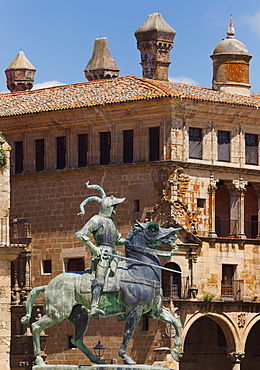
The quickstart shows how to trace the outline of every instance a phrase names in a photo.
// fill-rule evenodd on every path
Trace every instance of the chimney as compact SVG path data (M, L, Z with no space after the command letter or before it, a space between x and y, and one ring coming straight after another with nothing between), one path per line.
M16 57L13 61L5 71L6 76L7 80L7 85L8 89L12 92L20 91L24 91L32 89L34 82L34 77L36 70L34 66L30 62L25 55L23 51L20 51Z
M109 47L107 38L103 37L95 40L93 52L92 57L89 61L84 71L86 77L89 81L94 80L112 78L118 78L119 70L114 60L111 55Z
M215 48L213 54L211 57L213 61L213 70L212 89L240 95L250 96L249 71L249 62L252 57L248 54L248 50L243 43L235 39L235 32L232 18L230 18L227 33L227 38L219 43Z
M144 78L163 80L168 81L168 70L170 63L170 51L173 46L173 41L176 34L175 30L165 21L160 13L151 13L146 20L135 32L135 36L137 40L137 48L140 50L141 56L142 74Z

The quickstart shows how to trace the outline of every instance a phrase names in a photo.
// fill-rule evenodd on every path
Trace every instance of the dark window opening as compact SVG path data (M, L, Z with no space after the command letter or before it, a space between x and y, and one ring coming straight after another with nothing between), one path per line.
M149 318L147 314L144 314L142 317L142 329L140 330L145 331L149 331Z
M44 139L40 139L35 141L35 149L36 153L35 170L38 171L43 171L44 169L44 158L45 154L44 147Z
M218 160L220 161L224 161L229 162L230 160L230 132L224 131L218 131Z
M23 141L13 143L15 144L15 173L18 174L23 172L24 152L23 154Z
M123 131L123 163L132 163L133 161L133 130L127 130Z
M43 260L42 263L42 267L43 273L50 274L48 273L52 273L52 261L50 260Z
M200 159L202 159L202 129L196 128L189 128L189 158Z
M248 164L258 165L258 135L250 134L245 134L245 163Z
M64 169L66 165L66 137L64 136L60 137L57 137L56 140L56 161L57 161L56 165L57 169Z
M111 140L111 133L109 132L101 132L100 135L100 165L106 165L110 163L110 158Z
M201 198L197 198L197 207L200 208L205 208L206 199Z
M160 132L159 127L151 127L153 128L149 128L149 161L156 161L160 159L160 154L159 150L160 146Z
M226 347L227 345L225 336L220 326L217 323L217 346L222 347Z
M84 271L85 269L85 267L84 258L77 258L73 259L69 259L65 261L65 271Z
M81 134L79 135L78 136L78 167L86 167L87 163L87 159L88 143L88 135L86 134Z
M70 335L66 338L68 338L68 348L70 349L77 348L71 341L71 340L73 337L74 336Z
M140 200L138 199L134 200L133 201L133 212L140 212Z

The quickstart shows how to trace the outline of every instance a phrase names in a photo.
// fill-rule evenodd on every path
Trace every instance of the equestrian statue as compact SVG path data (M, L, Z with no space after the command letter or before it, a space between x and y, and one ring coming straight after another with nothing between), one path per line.
M87 356L92 363L105 364L106 362L93 354L84 344L83 337L87 329L89 320L92 316L103 318L116 314L120 320L125 320L125 328L122 342L118 353L125 364L132 365L136 363L126 352L128 344L140 319L144 314L170 324L174 327L176 333L174 346L171 350L171 354L174 360L179 361L179 351L181 344L181 323L171 312L162 305L163 298L161 284L161 268L158 256L165 256L170 257L177 253L178 248L174 243L176 239L176 228L162 228L155 222L144 223L136 222L125 240L121 237L111 216L115 213L116 205L123 202L125 198L108 197L102 188L97 185L90 185L87 181L86 188L98 190L102 197L92 196L83 201L80 206L80 215L84 215L84 206L89 202L95 200L100 204L100 212L89 220L81 230L75 233L76 237L89 248L93 256L91 267L83 272L65 272L52 279L48 285L33 288L26 301L26 315L20 320L24 325L30 321L33 305L38 295L43 292L45 315L32 324L32 329L35 360L36 365L46 365L41 355L40 334L43 330L65 319L71 321L74 325L74 335L70 341ZM118 245L125 245L125 257L114 248ZM171 251L158 250L157 247L167 244L173 247ZM88 237L93 234L95 245Z

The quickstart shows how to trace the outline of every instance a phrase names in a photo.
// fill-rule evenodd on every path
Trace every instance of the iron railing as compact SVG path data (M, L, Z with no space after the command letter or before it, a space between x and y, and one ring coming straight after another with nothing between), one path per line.
M179 276L175 277L176 276L172 276L168 277L163 277L162 282L163 292L164 298L187 299L189 294L189 277L183 277Z
M221 281L221 294L222 300L227 301L239 301L243 299L244 294L243 292L244 284L243 280L235 280L231 279L233 280L227 280Z
M9 245L13 246L17 245L21 245L26 246L29 244L29 224L27 219L21 218L0 218L0 245L5 245L3 246Z
M216 233L218 237L237 237L238 235L238 220L222 219L216 219L215 222L215 227Z
M256 220L245 220L245 234L247 238L255 239L258 238L259 222Z

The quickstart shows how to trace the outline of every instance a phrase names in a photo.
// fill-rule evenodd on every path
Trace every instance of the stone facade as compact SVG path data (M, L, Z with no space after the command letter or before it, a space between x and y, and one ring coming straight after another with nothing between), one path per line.
M1 127L12 147L16 147L18 141L23 143L23 173L15 173L17 157L14 149L11 154L12 182L11 211L17 217L29 218L32 240L31 246L31 286L47 285L51 278L64 271L72 260L83 259L85 268L90 265L90 254L74 236L74 232L80 229L87 220L98 211L98 204L88 203L86 217L77 216L79 205L90 193L84 187L85 182L100 184L108 193L120 197L126 196L126 201L118 206L116 220L120 231L125 237L136 219L142 221L154 219L164 226L183 226L184 230L178 233L179 253L170 259L162 258L162 264L181 272L181 279L173 274L163 273L164 304L178 315L183 325L183 356L179 365L179 369L190 369L214 362L223 369L239 369L241 363L246 365L250 363L257 368L257 330L260 311L258 230L259 194L259 146L248 145L248 135L258 135L259 110L231 95L214 92L216 99L225 96L227 101L209 101L203 97L190 99L190 94L140 101L127 101L116 104L32 113L14 116L2 115L0 121ZM129 348L129 353L140 363L153 364L155 356L153 350L159 347L172 347L174 333L164 324L149 318L149 326L145 318L140 322ZM46 329L44 335L48 339L44 346L48 364L65 364L82 365L90 363L77 349L69 348L68 342L73 333L73 326L68 322L63 322L50 329ZM117 353L121 342L124 324L113 317L105 320L92 319L85 338L86 345L92 349L100 338L106 347L105 358L120 362ZM109 165L100 165L100 136L102 132L111 132ZM124 134L125 130L133 130L133 163L124 163ZM78 135L88 134L87 165L78 167L79 144ZM64 169L57 169L57 137L65 137L67 145L65 157L66 163ZM149 156L151 144L150 129L158 127L159 159L151 161ZM36 171L36 140L45 139L44 170ZM32 356L17 353L16 357L20 359L12 369L31 368ZM31 340L29 328L22 328L21 335L22 341ZM44 272L44 261L51 261L51 271ZM24 98L33 101L36 93L24 93ZM33 317L43 313L40 298L37 302L39 310ZM220 132L229 132L222 144ZM190 87L194 93L201 94L201 88ZM177 91L181 85L167 83ZM137 79L139 85L147 84L147 80ZM114 79L110 84L116 85L120 79ZM17 310L21 310L24 305L17 303ZM13 336L14 343L19 343L18 337ZM95 86L100 88L101 84L98 80ZM251 102L257 104L252 96Z

